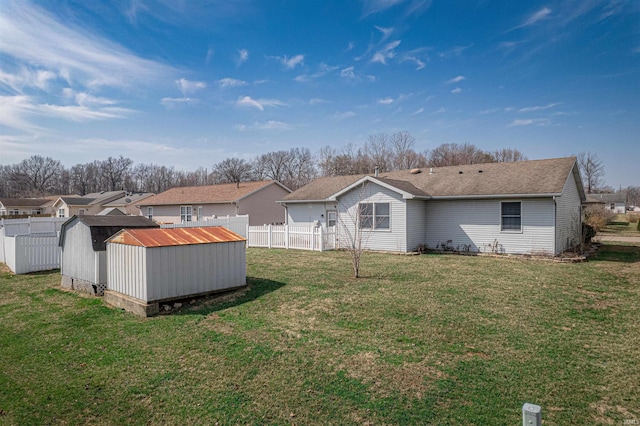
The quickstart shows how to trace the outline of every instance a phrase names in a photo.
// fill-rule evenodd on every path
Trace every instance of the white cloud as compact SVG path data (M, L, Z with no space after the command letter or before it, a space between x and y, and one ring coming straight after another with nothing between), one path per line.
M174 98L166 97L161 100L162 104L169 109L171 109L179 105L183 105L194 104L198 103L197 99L185 97L181 98Z
M403 61L409 61L413 62L417 65L416 70L420 70L424 68L425 68L426 65L425 62L414 56L405 56L403 59Z
M551 14L552 10L546 7L543 7L543 8L533 14L526 19L519 27L525 27L533 25L544 19L548 17L549 14Z
M424 108L419 108L419 109L412 113L411 115L416 115L420 114L424 112Z
M209 64L211 61L215 53L215 49L213 47L209 47L207 51L205 62L207 64Z
M454 94L458 94L462 92L462 89L458 87L454 88L456 89L451 90L451 93Z
M180 78L182 79L176 80L176 84L179 89L183 95L188 95L186 94L194 93L207 87L206 83L198 81L190 81L184 78Z
M461 82L462 81L466 79L464 76L458 75L460 76L455 77L450 80L447 81L448 84Z
M245 81L231 78L223 78L217 81L217 83L223 88L236 87L240 87L248 85L249 84Z
M161 63L138 57L123 47L83 28L62 24L55 17L36 5L25 0L15 2L3 2L0 18L0 53L12 58L19 64L23 64L28 68L48 72L47 79L52 75L59 76L77 85L119 87L134 87L141 84L150 85L164 80L174 73L174 69Z
M356 78L353 65L342 70L341 69L340 76L342 78L352 79Z
M241 49L239 50L235 60L237 65L239 66L246 62L249 58L249 51L246 49Z
M378 102L379 104L386 105L392 104L395 101L391 98L387 97L388 98L379 99Z
M47 70L34 70L23 67L16 73L6 73L0 68L0 83L9 87L17 93L22 93L24 88L37 88L44 91L48 91L49 82L58 78L54 72Z
M302 82L309 82L316 79L323 77L325 75L334 71L339 68L336 66L331 66L324 63L321 63L318 69L315 73L307 74L300 75L294 78L295 81Z
M77 92L69 88L65 88L63 91L63 96L68 99L72 99L74 101L80 106L88 107L89 106L97 106L112 105L116 103L114 100L109 99L100 97L96 97L92 95L88 94L84 92Z
M386 40L392 34L394 30L394 28L392 27L387 28L378 26L376 24L375 28L382 33L382 41Z
M265 107L274 107L287 106L286 104L276 99L254 99L249 96L239 97L235 104L240 107L247 107L259 109L260 111L264 111Z
M364 3L365 8L364 11L364 16L375 13L385 10L402 2L404 0L365 0Z
M510 127L527 126L531 125L544 126L548 125L552 122L548 119L515 119L507 126Z
M288 124L284 122L270 120L265 123L257 127L260 129L267 130L288 130L293 128Z
M447 112L445 111L447 110L443 107L440 107L439 109L433 112L433 114L439 114Z
M544 110L553 108L556 106L561 105L559 104L561 103L558 102L554 103L550 103L546 105L540 106L535 106L522 108L517 111L521 113L524 112L530 112Z
M278 58L284 66L288 69L292 69L299 65L302 65L304 62L304 55L299 54L291 58L289 58L286 56L279 58Z
M401 42L400 40L396 40L385 45L382 49L377 51L372 58L370 62L376 62L387 65L387 60L392 58L396 56L394 49L399 46Z
M309 102L310 105L316 105L330 103L330 101L320 98L311 98Z
M355 112L351 111L348 111L344 112L336 112L333 117L335 118L333 119L340 121L351 118L357 115Z

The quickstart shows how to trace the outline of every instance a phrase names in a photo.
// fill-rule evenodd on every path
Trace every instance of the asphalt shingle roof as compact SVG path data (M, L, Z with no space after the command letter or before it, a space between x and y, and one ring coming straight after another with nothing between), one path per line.
M242 182L238 184L234 183L203 186L183 187L173 188L151 197L145 199L140 202L141 206L163 205L194 204L229 203L239 200L256 191L276 182L271 180L268 181Z
M491 163L431 168L423 168L417 173L407 170L379 173L377 179L416 197L451 197L527 195L560 194L568 177L575 165L575 157L515 162ZM352 175L320 178L284 197L281 201L315 201L324 200L366 176L374 175Z

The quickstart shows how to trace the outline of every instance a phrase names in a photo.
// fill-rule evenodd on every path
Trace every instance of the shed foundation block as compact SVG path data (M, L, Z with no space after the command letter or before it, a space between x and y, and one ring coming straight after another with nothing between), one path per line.
M148 317L153 316L159 313L159 302L154 302L148 303L114 291L106 290L104 293L104 301L109 305L114 307L123 309L127 311L142 317Z

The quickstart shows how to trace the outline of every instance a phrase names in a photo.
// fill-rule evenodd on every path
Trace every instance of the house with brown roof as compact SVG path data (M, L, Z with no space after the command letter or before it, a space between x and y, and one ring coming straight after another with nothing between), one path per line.
M139 205L143 215L160 223L178 223L201 220L208 218L226 216L249 215L249 225L256 225L280 223L285 222L285 208L276 202L291 192L288 188L275 180L266 181L244 182L203 186L183 187L173 188L161 193L143 200Z
M93 215L97 214L105 208L104 205L126 196L126 191L103 191L96 193L90 193L83 196L61 196L54 202L52 207L54 214L58 217L70 217L76 215Z
M337 226L339 244L344 247L353 244L353 236L359 236L363 248L383 251L410 252L423 248L483 252L556 255L577 245L581 241L582 219L582 205L586 198L575 157L504 163L491 163L395 171L366 175L338 176L320 178L282 198L280 202L287 210L287 223L291 225L304 225Z
M48 214L46 207L51 200L44 198L24 198L20 199L10 198L0 198L0 216L34 215Z

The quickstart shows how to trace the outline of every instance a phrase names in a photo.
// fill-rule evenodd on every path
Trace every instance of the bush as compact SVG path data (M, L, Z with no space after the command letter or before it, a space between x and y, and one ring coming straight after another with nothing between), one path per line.
M591 205L586 208L585 212L585 216L584 223L590 225L596 233L601 231L615 216L615 214L608 210L605 210L603 206L599 205Z
M582 231L583 239L586 244L591 243L591 240L596 234L594 227L586 223L583 223L583 227Z

